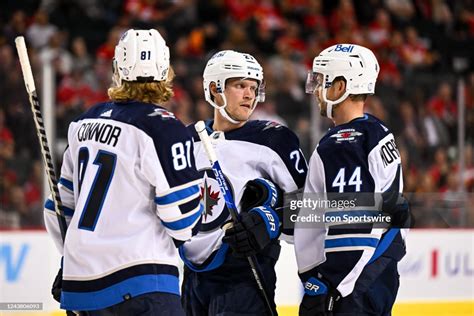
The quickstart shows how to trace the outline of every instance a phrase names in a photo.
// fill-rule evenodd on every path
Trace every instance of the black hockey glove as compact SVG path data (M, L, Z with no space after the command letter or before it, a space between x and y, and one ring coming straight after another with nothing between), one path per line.
M55 300L60 303L62 286L62 268L60 268L53 282L51 292L52 295Z
M396 205L396 206L390 215L391 215L391 223L392 227L403 228L408 228L412 226L414 224L412 219L410 210L409 205L406 199L402 196L401 200L400 198L400 203Z
M261 206L250 210L249 212L242 212L240 215L240 221L237 223L232 223L225 231L223 242L228 243L236 257L247 257L256 254L264 249L270 242L270 240L278 236L279 224L278 218L273 210L269 207Z
M268 180L262 178L258 178L247 182L243 195L240 202L241 210L246 211L259 206L269 206L274 209L282 205L282 194L281 190L275 184Z
M391 223L392 227L403 228L408 228L414 224L412 218L409 203L405 197L402 193L398 193L392 194L387 200L387 194L385 191L382 195L384 201L382 207L383 212L390 215L391 219Z
M315 277L311 277L305 282L304 287L305 293L299 308L299 316L332 316L334 308L335 303L342 297L337 290L332 288L326 284L321 280Z

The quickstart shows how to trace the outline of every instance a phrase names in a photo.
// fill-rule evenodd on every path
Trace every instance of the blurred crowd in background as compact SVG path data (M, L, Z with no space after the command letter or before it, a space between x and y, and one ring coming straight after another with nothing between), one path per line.
M311 107L317 106L313 98L304 92L304 82L313 59L323 48L336 43L356 43L371 48L378 58L381 68L375 95L369 98L366 109L386 122L395 134L403 161L405 192L409 196L418 227L474 227L474 160L473 156L474 132L474 1L420 0L197 0L25 0L21 1L3 0L0 4L0 228L42 228L43 196L42 163L29 104L14 46L15 37L21 35L26 37L37 88L40 94L42 85L41 67L45 58L51 58L55 72L56 137L65 142L69 121L96 103L107 100L107 88L111 85L112 60L115 46L123 32L130 28L142 29L155 28L164 36L171 51L171 63L176 73L174 88L175 96L167 106L186 124L213 116L212 108L203 99L202 72L209 57L218 50L230 49L253 54L263 66L266 83L266 101L257 107L253 118L277 121L288 126L299 135L304 153L308 159L314 147L310 136L313 129L323 131L331 126L329 120L322 120L316 125L311 120ZM459 97L465 101L465 144L461 152L458 147ZM460 152L464 155L465 168L459 172ZM56 152L57 159L61 159L62 152Z

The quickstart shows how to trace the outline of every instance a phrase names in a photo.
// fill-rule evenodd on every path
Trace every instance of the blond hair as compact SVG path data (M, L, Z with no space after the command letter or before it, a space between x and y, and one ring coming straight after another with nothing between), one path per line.
M111 100L117 102L138 101L146 103L162 104L168 101L173 97L172 82L175 76L174 70L170 66L167 78L165 81L143 83L134 81L122 81L121 86L110 87L108 90L108 95Z

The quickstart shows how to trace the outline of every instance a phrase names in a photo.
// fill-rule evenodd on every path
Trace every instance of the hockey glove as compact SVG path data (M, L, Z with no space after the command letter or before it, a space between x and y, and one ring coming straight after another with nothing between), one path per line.
M246 211L259 206L269 206L274 209L282 205L282 194L281 190L275 184L268 180L262 178L258 178L247 182L243 195L241 199L240 205L242 210Z
M403 228L407 228L413 225L411 213L409 204L405 196L401 193L391 193L383 192L382 196L384 200L382 207L383 212L389 214L391 217L391 223L392 227Z
M333 316L334 305L340 298L341 296L337 290L332 288L324 283L323 281L315 277L311 277L305 282L304 287L305 293L301 302L299 310L299 316Z
M279 222L278 218L273 210L269 207L261 206L250 210L249 212L242 212L240 215L240 221L231 225L224 225L229 227L225 231L223 242L228 243L236 257L247 257L256 254L264 249L270 242L270 240L278 236Z
M408 202L404 196L400 194L399 200L398 198L397 204L391 215L392 221L392 226L394 227L403 228L407 228L413 225L414 224L412 219L411 214L410 208Z
M51 293L53 297L56 301L60 303L62 287L62 268L60 268L57 275L56 276L52 285Z

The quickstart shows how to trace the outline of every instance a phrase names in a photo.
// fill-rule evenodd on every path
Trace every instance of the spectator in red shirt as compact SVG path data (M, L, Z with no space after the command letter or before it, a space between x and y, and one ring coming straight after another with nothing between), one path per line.
M396 88L400 88L402 83L401 76L400 72L396 64L390 57L390 51L388 47L383 47L379 49L379 64L380 70L378 78L379 81L385 84Z
M376 13L375 20L369 25L368 30L368 38L371 45L375 47L379 47L388 43L391 35L392 29L390 17L387 11L383 8L379 8Z
M122 34L122 29L114 27L109 32L107 37L107 41L99 47L96 53L96 57L99 58L104 59L107 61L111 62L114 56L115 48L116 43L119 41L120 37Z
M256 8L258 1L259 0L225 0L226 9L228 10L230 15L232 19L236 21L241 22L245 21L252 17Z
M442 82L439 86L437 90L435 95L428 101L427 106L432 113L444 121L449 125L453 124L456 119L456 112L457 114L456 104L453 99L453 95L451 85L447 82Z
M405 31L405 35L406 41L401 47L401 56L405 64L409 68L414 68L418 67L422 68L427 67L432 65L434 61L434 56L429 50L425 42L421 40L415 27L409 26Z
M341 0L336 9L332 13L329 20L329 26L332 34L337 35L344 25L348 24L354 26L354 29L358 28L358 24L357 19L354 8L352 0Z

